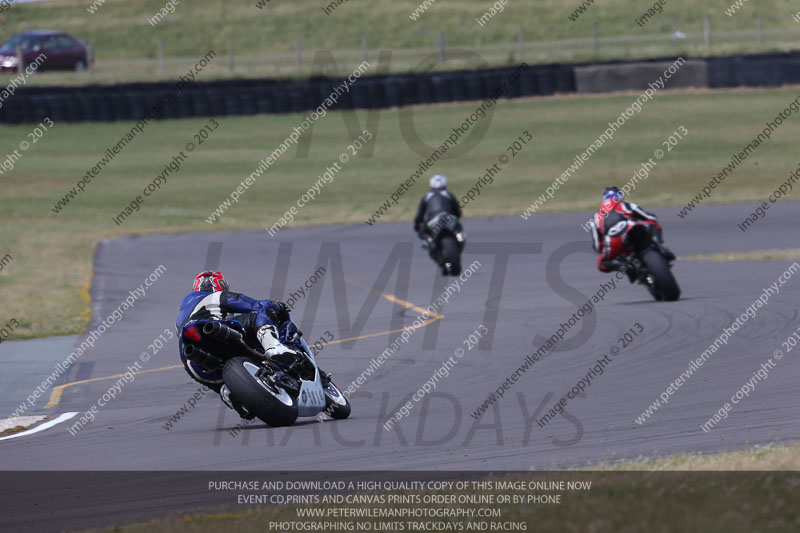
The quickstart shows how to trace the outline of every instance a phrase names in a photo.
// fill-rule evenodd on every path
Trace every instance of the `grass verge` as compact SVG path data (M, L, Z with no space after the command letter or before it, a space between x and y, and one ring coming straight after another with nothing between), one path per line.
M612 471L697 471L705 472L712 471L800 471L800 444L795 443L750 446L746 449L722 453L704 454L689 453L655 457L644 457L612 463L601 463L591 466L591 470Z
M25 430L27 428L23 426L16 426L14 427L5 429L1 431L0 432L0 437L6 436L18 433Z

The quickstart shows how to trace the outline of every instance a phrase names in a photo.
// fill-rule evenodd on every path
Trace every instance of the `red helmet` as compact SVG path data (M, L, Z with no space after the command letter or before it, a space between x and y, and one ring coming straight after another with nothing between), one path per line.
M193 291L203 291L214 292L229 291L229 286L222 272L207 270L196 275L194 279Z

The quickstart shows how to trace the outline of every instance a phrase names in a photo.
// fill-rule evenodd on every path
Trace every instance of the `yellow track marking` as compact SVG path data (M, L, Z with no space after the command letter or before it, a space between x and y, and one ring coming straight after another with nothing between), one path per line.
M680 261L741 261L764 260L793 260L800 259L800 249L777 249L775 250L766 250L742 252L719 253L705 254L698 254L687 256L682 256L677 259Z
M421 323L417 326L409 326L402 328L381 332L369 334L328 342L327 344L337 344L362 339L386 335L394 333L422 328L444 318L444 315L437 315Z
M113 379L121 377L128 373L123 373L114 375L101 377L91 378L68 383L60 385L54 388L51 394L49 402L44 408L45 409L56 406L60 400L64 389L74 386L91 382ZM130 374L135 375L156 372L178 368L182 368L184 365L173 365L154 369L133 372Z
M128 373L122 373L109 376L91 378L68 383L57 386L53 388L48 404L44 406L44 409L55 407L59 402L65 389L71 387L92 382L120 378ZM338 344L346 342L375 337L401 332L407 329L417 329L425 327L446 317L443 314L435 313L428 319L416 326L411 326L377 333L367 334L349 338L332 341L327 344ZM413 310L422 314L428 311L409 302L387 293L381 293L382 296L391 303ZM167 366L155 369L145 370L131 373L134 375L164 371L183 367L183 364Z
M411 303L396 297L396 296L389 294L383 293L382 296L389 301L396 304L413 310L421 314L428 313L428 310L419 307ZM435 312L432 316L435 318L441 319L445 316Z

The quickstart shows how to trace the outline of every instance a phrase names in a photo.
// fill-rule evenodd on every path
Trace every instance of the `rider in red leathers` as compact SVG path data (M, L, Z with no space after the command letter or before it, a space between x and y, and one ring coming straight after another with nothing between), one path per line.
M629 221L643 221L650 225L652 236L667 261L673 261L676 257L663 243L662 229L655 216L641 209L637 204L623 200L624 194L619 188L611 186L606 188L603 192L601 205L599 211L595 214L591 223L594 249L600 254L598 258L598 269L604 272L620 271L626 264L619 256L626 250L623 240L624 231L610 237L610 230L619 223ZM635 278L634 273L627 272L632 282Z

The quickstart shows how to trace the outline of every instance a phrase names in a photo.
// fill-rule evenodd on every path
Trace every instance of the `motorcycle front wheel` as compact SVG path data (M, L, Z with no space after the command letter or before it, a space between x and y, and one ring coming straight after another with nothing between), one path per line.
M333 382L329 382L324 391L326 406L324 413L335 419L345 419L349 417L351 413L351 406L349 401L341 392Z

